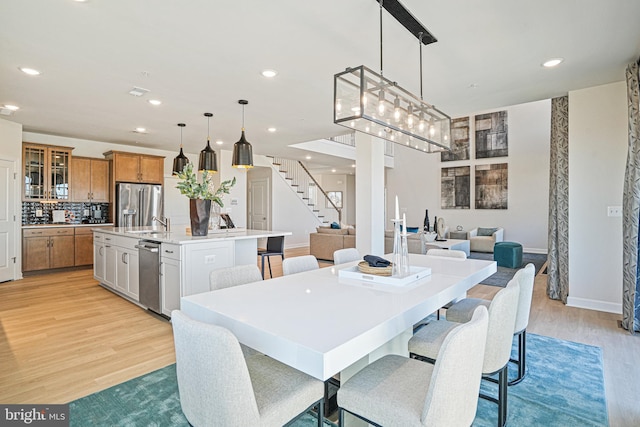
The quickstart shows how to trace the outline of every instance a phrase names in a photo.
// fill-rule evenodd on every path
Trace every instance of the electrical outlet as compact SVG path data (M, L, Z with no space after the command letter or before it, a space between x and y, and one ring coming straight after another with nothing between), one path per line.
M621 217L622 215L622 207L620 206L608 206L607 209L607 216L610 217Z
M211 264L215 263L215 261L216 255L207 255L206 257L205 255L204 262L206 264Z
M89 216L90 212L89 209L84 209L83 212L83 216Z
M43 210L41 209L36 209L36 217L42 217L43 215Z

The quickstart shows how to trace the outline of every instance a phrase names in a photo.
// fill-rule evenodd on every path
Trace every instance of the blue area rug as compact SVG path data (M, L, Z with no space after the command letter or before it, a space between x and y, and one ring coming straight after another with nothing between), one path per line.
M508 426L608 426L608 419L603 380L602 353L600 348L537 335L528 334L528 373L524 380L516 386L509 387ZM70 403L70 426L169 426L173 427L188 426L180 407L174 364L77 400ZM479 398L478 411L473 426L482 427L494 427L497 423L497 405ZM312 414L306 414L295 423L294 427L314 427L317 421ZM496 395L496 386L483 380L483 388L485 392ZM515 376L515 368L510 376Z
M481 284L505 287L507 284L513 277L518 269L514 269L505 267L498 266L496 273L480 282ZM547 255L543 254L523 253L523 262L521 268L525 266L529 263L533 263L535 266L536 275L539 273L544 264L547 260ZM485 260L493 260L493 253L471 252L469 258Z

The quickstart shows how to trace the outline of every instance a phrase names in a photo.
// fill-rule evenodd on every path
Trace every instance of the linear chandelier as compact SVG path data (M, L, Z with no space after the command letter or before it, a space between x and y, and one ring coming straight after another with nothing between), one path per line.
M382 69L382 16L383 0L378 0L380 4L380 74L363 65L349 68L334 75L334 123L424 152L437 152L450 149L451 142L450 133L451 118L446 114L422 99L422 56L420 50L420 78L421 96L417 97L394 82L384 77ZM437 41L398 1L384 0L384 7L388 10L411 32L418 37L420 45Z

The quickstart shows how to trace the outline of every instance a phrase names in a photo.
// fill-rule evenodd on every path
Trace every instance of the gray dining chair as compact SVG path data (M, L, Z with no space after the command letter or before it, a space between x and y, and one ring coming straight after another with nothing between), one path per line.
M315 256L311 255L305 255L303 256L293 257L285 259L282 263L283 275L288 275L311 270L319 269L319 265L317 260Z
M323 427L323 397L324 383L310 376L263 355L257 355L244 358L237 339L230 331L222 327L198 321L175 309L172 313L172 321L176 354L176 370L180 404L187 421L194 427L219 425L228 427L267 426L280 427L317 406L317 427Z
M235 286L259 281L263 280L262 276L257 266L252 264L247 265L241 265L214 270L209 274L210 288L211 291L219 290ZM253 349L242 344L241 345L242 351L245 357L261 353Z
M505 425L507 417L507 403L508 367L520 288L518 281L512 279L505 288L497 293L489 306L489 321L482 373L485 378L498 374L498 398L481 393L479 396L498 404L498 426L501 427ZM440 319L429 323L416 332L409 341L409 350L411 357L430 363L436 362L439 355L439 351L448 333L461 323Z
M530 263L516 272L513 279L518 281L520 285L520 292L517 306L517 310L514 333L518 340L517 358L511 358L510 362L514 363L517 367L517 376L507 384L512 385L517 384L523 380L526 374L526 329L528 325L532 300L535 277L535 268L534 264ZM449 308L446 315L447 320L458 322L465 322L470 319L473 312L478 305L490 306L491 301L477 298L466 298L456 303Z
M353 261L361 260L362 258L359 252L356 248L345 248L334 251L333 256L334 264L336 265L346 263Z
M432 365L398 355L387 355L368 365L344 382L338 392L339 418L339 425L344 425L344 411L348 412L369 423L379 426L428 426L467 427L471 425L476 414L488 325L488 316L486 308L479 306L471 321L453 328L443 340L438 352L437 361Z
M247 265L241 265L219 269L211 271L209 278L210 290L217 290L239 285L263 280L261 273L257 266L252 264Z
M283 261L284 259L284 240L285 236L273 236L267 238L267 243L265 249L258 249L258 254L261 258L261 270L262 278L264 278L264 265L265 257L267 258L268 268L269 268L270 278L273 278L271 266L270 261L270 256L280 256Z

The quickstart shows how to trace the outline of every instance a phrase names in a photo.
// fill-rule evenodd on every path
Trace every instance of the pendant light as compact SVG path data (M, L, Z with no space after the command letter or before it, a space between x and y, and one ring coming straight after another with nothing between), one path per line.
M183 152L182 139L182 129L187 125L183 123L176 124L180 127L180 151L178 156L174 158L173 163L173 175L177 175L177 174L182 172L185 166L189 163L189 159L185 156Z
M210 173L215 173L218 171L217 166L217 159L216 152L210 147L209 126L209 121L212 116L212 113L204 113L204 116L207 117L207 144L205 148L200 152L199 159L199 165L198 169L200 172L207 171Z
M240 140L233 145L232 166L236 168L241 168L248 169L253 167L252 146L245 138L244 117L244 106L248 104L248 100L239 100L238 103L242 105L242 132Z

